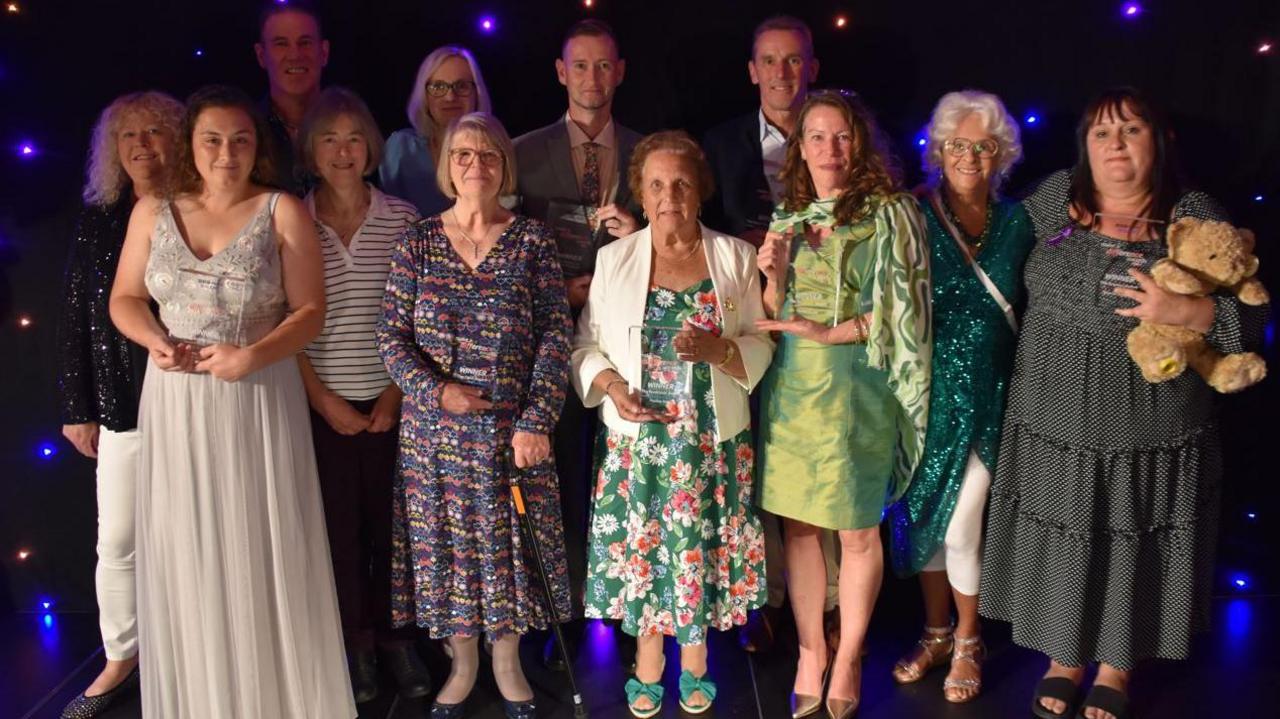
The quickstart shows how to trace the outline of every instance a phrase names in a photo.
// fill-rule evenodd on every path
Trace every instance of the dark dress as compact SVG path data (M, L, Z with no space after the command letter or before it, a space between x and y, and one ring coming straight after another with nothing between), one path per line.
M1162 384L1148 384L1126 353L1126 335L1136 322L1112 311L1133 302L1110 293L1131 265L1146 270L1167 252L1163 241L1123 242L1077 228L1064 238L1070 177L1064 171L1048 177L1025 202L1038 239L1024 269L1028 303L1019 340L988 511L988 527L982 568L980 610L985 616L1013 623L1013 640L1072 667L1095 661L1130 670L1143 657L1186 658L1193 632L1206 627L1217 524L1222 463L1211 390L1194 371ZM1225 352L1240 351L1260 340L1267 308L1250 308L1219 294L1209 343ZM1224 213L1210 197L1192 191L1179 200L1172 215L1222 219Z
M570 320L554 238L541 222L518 215L474 272L464 264L450 244L437 215L409 227L393 255L378 335L379 351L392 378L404 392L393 528L392 609L395 625L417 623L434 637L487 635L492 638L547 627L549 617L535 572L527 565L510 488L512 476L509 447L513 431L551 435L560 411L567 384ZM528 513L533 522L561 617L568 616L569 600L562 523L554 462L549 460L519 474ZM492 410L462 415L449 414L439 403L443 384L451 382L481 387L495 406Z

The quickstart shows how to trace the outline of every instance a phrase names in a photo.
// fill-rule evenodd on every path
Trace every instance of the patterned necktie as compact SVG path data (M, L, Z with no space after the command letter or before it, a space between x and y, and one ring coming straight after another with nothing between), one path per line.
M595 216L601 200L599 144L592 142L588 142L583 145L585 157L581 183L581 200L593 230L595 229Z

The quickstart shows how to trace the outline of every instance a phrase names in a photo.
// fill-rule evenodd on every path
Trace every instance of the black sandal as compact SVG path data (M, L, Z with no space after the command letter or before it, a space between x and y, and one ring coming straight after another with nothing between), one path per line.
M1118 719L1129 719L1130 715L1128 695L1110 687L1095 684L1091 688L1077 715L1077 719L1086 719L1085 710L1089 708L1095 708L1111 714Z
M1035 689L1031 708L1032 714L1041 719L1060 719L1073 716L1072 710L1078 698L1079 685L1067 677L1059 677L1042 678ZM1068 707L1061 713L1054 713L1040 703L1041 698L1055 699L1064 702Z

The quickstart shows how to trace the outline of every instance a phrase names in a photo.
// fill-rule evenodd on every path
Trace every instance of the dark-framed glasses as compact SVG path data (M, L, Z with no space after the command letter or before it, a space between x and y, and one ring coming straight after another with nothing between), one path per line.
M451 83L443 81L433 81L426 84L426 92L433 97L444 97L451 89L456 96L463 97L472 95L476 87L476 83L471 80L461 79Z
M973 141L963 138L952 138L943 143L943 147L951 156L962 157L972 152L979 158L988 157L994 157L998 152L1000 147L998 142L994 139L985 139L977 141Z
M467 148L459 148L449 150L449 155L454 164L463 167L470 167L478 158L481 164L486 167L496 167L502 164L504 160L503 154L495 150L478 150Z

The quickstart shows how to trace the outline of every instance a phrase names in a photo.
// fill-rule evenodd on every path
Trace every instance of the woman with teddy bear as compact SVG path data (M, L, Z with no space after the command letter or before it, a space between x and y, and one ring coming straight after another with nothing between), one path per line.
M1126 338L1139 321L1188 329L1222 353L1239 353L1260 343L1268 305L1250 306L1226 291L1200 297L1167 291L1151 277L1151 264L1165 256L1168 225L1183 217L1225 221L1220 205L1202 193L1185 191L1178 180L1173 135L1154 106L1136 90L1124 88L1104 92L1089 103L1078 126L1076 167L1047 177L1025 202L1038 239L1024 270L1028 296L989 503L987 539L981 574L980 613L1012 623L1014 642L1044 652L1052 661L1031 702L1034 715L1046 718L1081 715L1089 719L1122 719L1128 716L1127 686L1134 666L1143 658L1187 658L1192 634L1206 626L1222 469L1221 452L1212 411L1213 387L1193 371L1153 384L1131 358ZM1100 665L1093 686L1079 705L1086 664Z

